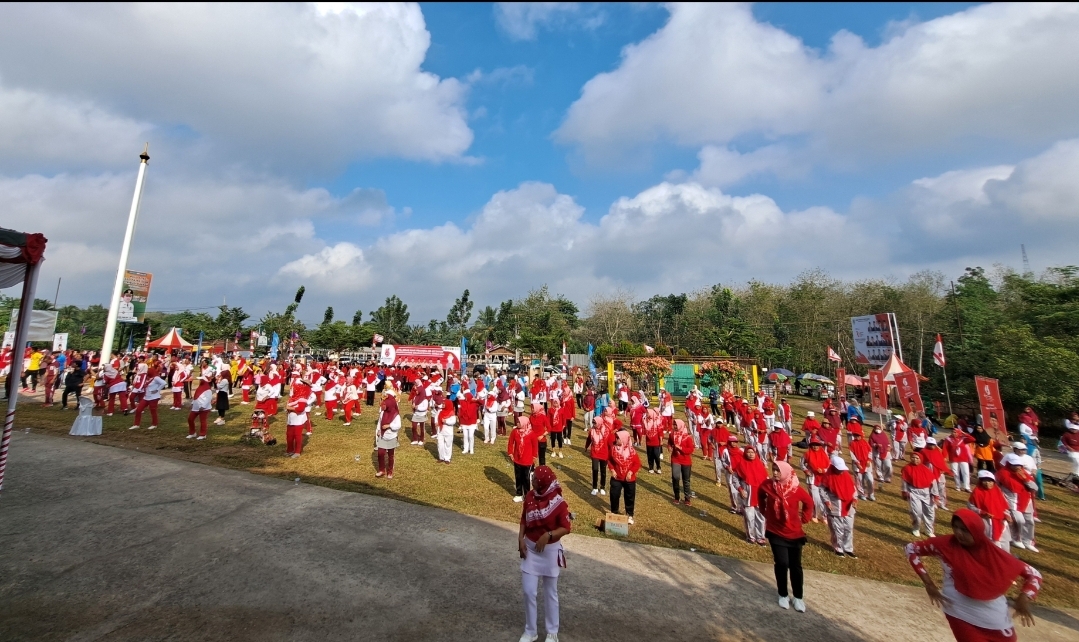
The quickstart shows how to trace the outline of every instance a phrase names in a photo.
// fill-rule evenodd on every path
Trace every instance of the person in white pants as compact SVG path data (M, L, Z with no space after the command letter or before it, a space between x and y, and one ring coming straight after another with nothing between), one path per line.
M451 463L453 437L455 428L457 424L457 418L454 412L453 404L447 401L444 405L437 419L437 432L436 436L439 461L446 464Z
M467 454L474 454L474 445L475 433L477 429L480 403L474 399L471 391L466 390L463 396L458 403L458 421L460 422L462 430L462 453Z
M1035 528L1034 515L1034 495L1037 491L1037 484L1024 468L1021 458L1012 452L1005 456L996 475L997 482L1008 504L1011 517L1011 536L1012 546L1034 552L1039 552L1034 543Z
M821 488L834 552L839 556L857 557L854 552L854 522L857 500L854 480L851 476L847 466L843 459L836 454L831 457L831 467Z
M937 473L931 468L923 464L919 453L915 452L911 454L911 462L902 469L902 497L908 501L912 531L915 537L920 537L923 527L928 538L933 537L935 532L936 490Z
M557 583L561 570L566 568L566 559L560 540L571 531L569 509L553 471L548 466L540 466L534 472L534 487L525 495L518 538L525 618L525 629L519 642L534 642L538 640L537 617L537 601L540 579L543 579L545 616L546 642L558 642L559 623L559 603Z
M483 417L484 443L491 444L495 443L497 435L497 416L499 403L493 393L489 393L484 400Z

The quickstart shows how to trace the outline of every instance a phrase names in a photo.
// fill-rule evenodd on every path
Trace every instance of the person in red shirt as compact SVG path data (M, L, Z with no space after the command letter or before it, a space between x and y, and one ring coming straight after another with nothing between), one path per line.
M744 523L748 542L762 546L766 545L766 521L764 515L759 508L759 496L758 492L761 485L768 477L768 472L764 465L763 460L758 457L756 449L748 445L743 452L743 457L734 470L739 486L739 494L742 498Z
M630 423L634 438L634 445L638 445L644 438L644 416L647 410L641 402L639 398L635 397L632 402L629 415Z
M813 499L815 508L813 518L813 523L818 523L824 516L824 510L823 499L820 493L820 487L824 476L830 466L830 458L824 447L824 443L814 437L809 444L809 448L803 453L802 468L806 475L807 483L810 487L810 492Z
M800 486L797 475L791 466L784 462L773 462L771 470L771 478L762 483L758 491L758 504L765 518L765 536L771 546L780 607L786 609L790 608L790 599L788 591L788 573L795 609L804 613L806 609L803 599L803 571L801 561L802 549L807 540L802 525L809 522L813 514L814 500L806 490Z
M529 492L529 477L534 464L538 447L537 441L531 427L531 422L529 418L523 416L511 432L508 441L507 452L513 462L515 475L515 494L513 501L519 503L523 501L525 494Z
M596 395L590 381L586 386L586 388L581 405L584 415L584 426L585 430L590 430L595 417Z
M1006 527L1012 520L1007 500L995 482L995 474L990 471L983 470L978 472L978 482L968 501L968 508L976 512L985 521L985 531L994 544L1006 552L1010 552L1010 531Z
M563 449L566 443L564 432L565 425L562 420L561 406L557 399L552 397L549 400L545 411L543 406L534 400L532 403L532 415L535 416L541 413L545 414L545 421L549 435L552 457L564 458Z
M399 433L401 426L401 419L399 407L397 401L397 391L393 385L386 385L384 389L383 398L380 404L380 410L376 424L375 444L377 449L378 470L375 476L380 477L384 476L388 479L392 479L394 475L394 469L395 451L399 445Z
M571 393L565 392L569 389L565 387L561 400L561 416L563 427L563 433L566 444L571 444L573 422L576 416L576 407L574 398Z
M545 627L548 635L547 640L557 641L559 626L559 616L557 582L561 570L566 568L566 560L560 540L571 531L570 513L554 473L549 467L541 466L535 470L535 487L525 495L518 537L525 611L525 631L520 640L531 642L538 639L537 622L537 600L540 578L543 578L545 598Z
M672 484L674 495L673 504L683 503L690 507L693 494L691 490L692 456L695 449L695 445L684 421L680 419L674 419L674 429L667 440L671 451ZM684 502L680 502L680 485L685 497Z
M657 410L651 408L646 411L642 421L647 458L648 472L652 474L659 474L661 470L662 442L663 432L663 420Z
M948 470L948 466L945 460L944 454L933 437L926 438L926 446L922 449L921 454L924 462L932 468L936 475L936 483L937 504L939 508L947 510L947 483L946 474Z
M902 498L908 501L912 531L915 537L920 537L922 528L924 528L929 537L933 537L935 528L936 492L936 481L937 473L930 467L924 464L920 453L914 452L911 456L910 463L904 466L902 473Z
M807 442L811 442L817 435L821 427L821 425L815 417L815 413L809 410L801 428Z
M875 489L872 460L872 449L870 444L864 437L861 431L850 432L850 439L849 448L857 492L857 498L875 501Z
M287 411L286 446L287 456L295 458L302 454L303 446L303 430L307 422L308 391L306 387L298 382L292 386L289 400L286 406Z
M951 435L943 441L943 449L950 466L957 491L971 492L971 470L974 464L973 453L971 446L975 441L973 437L960 429L952 430Z
M614 442L609 449L609 464L611 472L611 512L618 514L620 498L624 490L625 496L626 515L630 524L634 524L636 485L637 476L641 466L640 459L632 441L632 437L629 431L622 429L615 434Z
M609 448L614 438L615 431L610 418L604 416L595 420L592 428L588 433L585 446L590 455L592 468L592 488L591 495L606 495L606 485L607 465L610 453Z
M854 520L857 501L855 483L845 462L838 454L831 457L831 465L821 486L827 514L827 520L831 533L831 542L836 555L857 558L854 552Z
M458 416L461 424L463 437L462 440L462 452L465 454L474 454L474 440L479 421L479 410L480 406L479 402L475 400L471 391L466 389L463 395L458 401Z
M543 412L542 406L537 405L533 405L530 420L531 431L535 437L537 446L537 452L540 466L546 466L546 456L550 431L550 421L548 415ZM561 456L561 448L559 454Z
M791 453L792 440L781 423L774 423L772 432L769 436L769 440L772 460L787 462Z

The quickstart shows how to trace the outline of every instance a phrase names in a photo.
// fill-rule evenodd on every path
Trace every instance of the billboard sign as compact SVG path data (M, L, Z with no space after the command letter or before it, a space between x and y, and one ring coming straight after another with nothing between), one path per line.
M126 270L118 308L117 321L121 323L139 323L143 322L153 274Z
M460 346L423 346L384 344L380 347L380 361L381 365L414 366L439 366L447 370L459 370L461 366L461 351Z
M898 329L894 314L886 313L851 318L856 363L871 366L883 366L894 352L902 352L898 349L899 343Z

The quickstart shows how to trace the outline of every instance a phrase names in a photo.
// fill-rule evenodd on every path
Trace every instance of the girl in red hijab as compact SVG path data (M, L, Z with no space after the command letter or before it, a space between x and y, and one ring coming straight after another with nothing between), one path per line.
M803 599L803 572L801 562L801 552L806 540L802 525L809 522L813 512L813 498L799 483L799 479L791 466L785 462L773 462L771 479L762 483L758 492L758 503L765 518L765 535L771 546L774 562L774 567L780 606L786 610L791 606L788 594L788 572L796 611L805 612L806 608Z
M673 421L674 429L668 439L668 445L671 450L672 483L674 496L673 503L680 504L680 484L685 497L683 504L690 507L692 494L691 488L692 456L695 449L695 444L693 438L688 432L685 422L679 418Z
M997 547L986 535L982 518L971 509L956 510L951 522L953 534L907 544L905 549L909 562L921 579L931 602L942 608L957 642L1011 642L1017 639L1005 596L1015 579L1022 578L1023 584L1014 603L1016 613L1025 627L1034 623L1029 605L1041 588L1041 575L1037 570ZM943 568L943 585L938 588L925 569L921 557L939 557Z
M743 501L744 507L744 522L748 543L764 546L767 542L765 535L766 525L764 516L759 507L758 491L761 485L768 477L768 473L755 448L748 446L743 451L744 457L738 464L734 471L740 487L739 493Z
M640 458L633 443L633 438L629 430L623 429L616 432L614 442L609 449L609 463L611 474L611 493L610 500L611 512L618 514L620 498L624 490L625 498L626 512L629 524L634 524L636 485L637 476L641 466Z
M525 497L520 523L518 540L525 611L525 631L521 638L522 642L532 642L538 639L537 620L537 600L540 578L543 578L545 598L545 625L548 642L557 642L559 626L559 602L557 588L557 581L561 570L567 568L565 555L560 540L571 531L569 510L555 475L549 467L540 466L534 472L534 486Z
M983 518L987 535L999 548L1010 553L1010 529L1005 527L1011 520L1008 502L1000 488L996 485L994 473L986 470L980 470L978 474L978 482L971 495L968 502L968 507Z

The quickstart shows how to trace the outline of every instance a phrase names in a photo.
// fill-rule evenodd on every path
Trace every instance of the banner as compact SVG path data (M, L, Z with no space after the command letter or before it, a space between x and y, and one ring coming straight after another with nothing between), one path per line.
M896 344L898 340L898 331L894 324L894 314L885 313L851 318L856 363L874 366L882 366L887 362L892 353L896 351Z
M466 374L467 362L467 338L462 336L460 349L461 371L462 375Z
M904 409L905 413L920 412L924 412L925 408L920 395L920 391L917 372L912 371L895 373L893 377L899 399Z
M1000 443L1008 443L1006 423L1006 416L999 390L999 384L998 380L979 376L975 376L975 381L982 418L982 423L988 433Z
M45 310L32 310L27 338L27 341L34 342L52 342L57 320L58 312ZM11 319L8 327L11 329L17 328L19 309L16 308L11 310Z
M449 370L458 370L461 366L461 350L459 346L425 346L382 344L380 352L380 364L384 365L415 366L432 366L437 365Z
M838 397L845 398L846 396L846 384L845 380L846 374L845 368L837 367L836 372L836 388Z
M52 352L63 352L67 350L68 338L69 337L68 333L54 333Z
M280 341L279 335L275 332L273 332L272 335L270 348L269 353L269 357L272 359L277 359L278 357ZM260 337L260 343L261 341L263 337Z
M2 349L12 348L14 344L15 336L16 333L13 331L5 332L3 338Z
M593 345L590 342L588 345L588 365L591 378L594 387L597 383L597 374L595 365L593 361L594 349Z
M868 373L868 379L871 397L871 408L872 412L882 415L888 414L888 403L884 379L884 374L882 370L870 370Z
M147 301L152 279L152 274L126 270L118 309L117 322L124 323L141 323L144 319Z
M460 370L462 366L461 350L461 346L441 346L442 352L442 357L440 364L447 373Z

